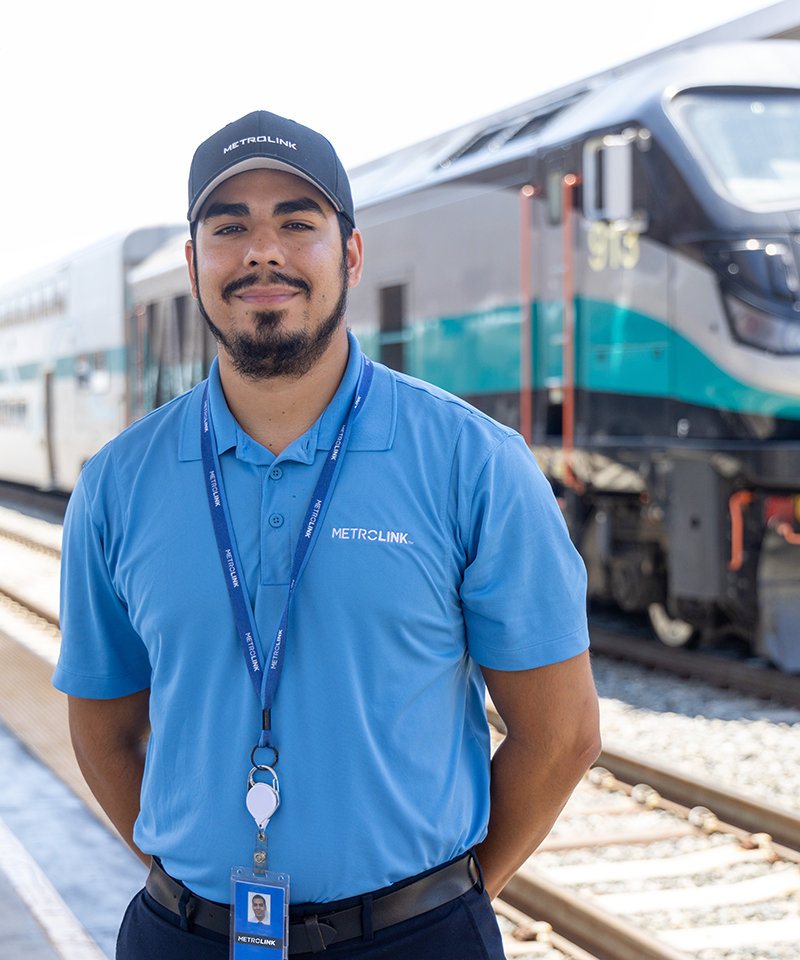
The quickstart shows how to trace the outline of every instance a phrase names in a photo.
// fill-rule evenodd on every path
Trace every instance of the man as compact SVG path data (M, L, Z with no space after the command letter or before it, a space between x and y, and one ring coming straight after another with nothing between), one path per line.
M254 919L254 922L262 924L269 921L266 920L266 908L267 906L265 897L258 894L254 894L251 900L252 911Z
M71 502L65 529L61 659L53 682L69 694L72 738L86 780L123 836L151 868L148 884L127 909L118 944L118 958L226 958L232 869L279 872L290 876L289 954L368 958L499 958L503 955L490 901L547 834L561 807L598 752L597 705L588 662L584 572L548 486L520 436L436 388L366 361L344 322L347 289L360 281L363 252L346 175L329 142L305 126L259 111L229 125L199 146L191 167L187 261L194 295L219 344L218 356L206 383L134 424L86 465ZM509 730L490 766L483 680Z

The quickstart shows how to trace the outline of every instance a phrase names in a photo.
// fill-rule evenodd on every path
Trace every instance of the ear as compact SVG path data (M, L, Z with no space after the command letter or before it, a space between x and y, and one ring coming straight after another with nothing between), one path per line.
M185 245L185 253L191 285L192 294L195 299L199 299L197 288L197 280L195 272L194 255L194 248L192 240L188 240Z
M355 287L359 283L363 267L363 240L359 230L355 229L354 230L347 242L347 261L348 287Z

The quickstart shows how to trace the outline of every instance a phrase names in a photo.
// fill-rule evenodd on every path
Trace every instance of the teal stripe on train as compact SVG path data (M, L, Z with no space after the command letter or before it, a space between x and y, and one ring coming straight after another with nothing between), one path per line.
M405 373L432 382L457 395L504 392L519 389L520 314L518 306L508 306L488 311L412 323L405 329ZM377 331L358 332L358 337L365 354L380 360L381 334ZM388 334L387 341L396 342L397 334ZM535 370L536 347L534 339L533 357ZM535 307L532 312L535 327Z
M785 395L745 384L723 371L694 345L663 322L614 304L580 299L576 303L576 383L587 390L642 396L671 397L691 403L736 412L800 419L800 396ZM459 395L475 395L519 390L519 306L513 305L484 312L420 321L410 324L405 332L407 372ZM539 389L561 378L562 342L562 306L560 300L533 305L533 388ZM381 333L373 331L358 336L366 353L379 360Z
M694 344L659 320L608 303L580 300L576 308L577 344L577 383L586 389L642 396L669 397L718 410L800 419L800 384L797 396L764 390L742 382L720 368ZM785 361L800 366L800 356Z

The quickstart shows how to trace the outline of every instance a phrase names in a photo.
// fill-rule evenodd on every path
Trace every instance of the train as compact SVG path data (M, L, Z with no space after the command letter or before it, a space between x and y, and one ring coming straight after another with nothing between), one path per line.
M0 287L0 479L46 490L71 490L85 461L140 413L148 392L145 381L158 366L144 363L145 340L138 334L128 272L165 245L171 236L188 233L184 225L149 227L109 238Z
M588 565L589 598L647 615L658 638L675 647L731 637L787 672L800 672L800 46L793 40L705 46L666 54L558 90L356 168L350 176L366 252L365 274L348 302L347 321L369 356L413 376L434 382L522 432L562 502L570 533ZM73 483L79 456L57 474L45 453L59 429L60 404L47 408L46 370L62 371L77 392L105 369L126 370L116 398L122 418L133 419L201 379L214 348L190 297L181 236L175 233L128 272L123 284L128 304L116 345L128 358L103 367L98 349L38 361L40 398L23 416L10 384L22 384L22 374L0 374L0 444L15 431L38 435L40 472L28 483ZM23 329L5 324L0 313L0 356L7 360L4 338ZM73 434L97 427L64 417ZM56 340L39 337L40 349Z

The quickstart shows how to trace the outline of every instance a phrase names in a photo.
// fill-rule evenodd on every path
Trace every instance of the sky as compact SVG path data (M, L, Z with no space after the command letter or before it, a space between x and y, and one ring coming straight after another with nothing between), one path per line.
M6 185L4 205L7 227L0 248L0 285L114 233L147 225L185 221L188 168L195 146L222 126L255 109L267 109L313 127L331 139L347 169L772 4L761 0L672 0L661 6L642 0L576 0L564 5L536 0L460 0L300 0L229 2L202 0L139 0L119 4L94 0L7 0L0 15L0 152Z

